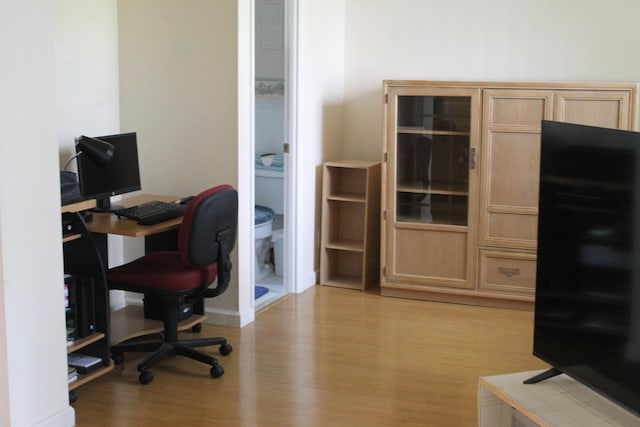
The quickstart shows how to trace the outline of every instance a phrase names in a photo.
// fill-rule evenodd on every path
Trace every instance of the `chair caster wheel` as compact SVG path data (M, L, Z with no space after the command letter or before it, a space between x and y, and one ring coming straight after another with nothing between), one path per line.
M149 371L144 371L140 373L139 378L138 378L140 383L144 385L148 384L153 381L154 377L152 373Z
M78 396L76 392L74 391L69 391L69 402L72 403L76 402L78 400Z
M223 356L225 356L229 354L233 351L233 349L231 345L227 343L226 343L222 345L221 345L219 349L220 354Z
M216 378L220 377L221 376L224 374L224 370L223 367L217 364L213 366L212 366L210 370L210 373L211 377Z
M117 365L121 364L124 360L124 355L120 353L114 353L116 354L112 354L111 357L115 365Z
M194 324L191 329L193 333L200 333L202 329L202 324L200 323L195 325Z

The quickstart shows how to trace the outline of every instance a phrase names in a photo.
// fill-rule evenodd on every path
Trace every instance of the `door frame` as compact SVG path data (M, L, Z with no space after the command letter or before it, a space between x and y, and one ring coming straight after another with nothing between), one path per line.
M238 188L239 192L238 239L238 309L239 321L236 326L241 327L253 322L255 318L254 279L255 242L254 238L255 172L255 41L255 0L238 0L238 160ZM297 192L296 178L297 172L296 146L297 141L298 49L298 20L299 0L285 0L285 79L286 85L285 98L285 138L290 150L285 156L285 184L284 228L290 232L285 232L284 249L284 286L287 293L298 292L295 282L297 269L295 253L297 244L294 231L298 221L296 208Z
M298 211L295 207L297 206L297 151L297 126L298 72L298 0L284 0L285 10L285 30L284 34L285 42L285 142L288 148L285 152L285 177L284 182L285 188L284 203L285 221L284 228L285 232L284 263L284 288L286 293L299 292L296 286L297 266L295 260L296 247L297 243L293 232L296 228Z

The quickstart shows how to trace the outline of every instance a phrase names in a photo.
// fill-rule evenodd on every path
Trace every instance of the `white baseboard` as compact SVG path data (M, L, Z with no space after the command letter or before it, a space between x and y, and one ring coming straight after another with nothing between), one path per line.
M57 412L43 420L32 424L32 427L70 427L75 426L75 411L73 407L69 406L64 409L58 412Z
M301 280L296 280L294 287L293 292L299 294L316 285L318 282L317 274L314 272L312 272L308 274L307 273L306 277Z
M242 314L236 311L224 310L213 308L206 308L205 313L207 317L205 323L216 325L226 326L240 328L254 321L255 312L252 310Z
M220 309L209 307L205 307L205 313L207 317L205 323L216 325L227 326L240 328L252 322L253 322L256 313L252 310L242 314L236 311ZM131 293L127 293L126 305L136 305L143 306L143 299L139 294Z

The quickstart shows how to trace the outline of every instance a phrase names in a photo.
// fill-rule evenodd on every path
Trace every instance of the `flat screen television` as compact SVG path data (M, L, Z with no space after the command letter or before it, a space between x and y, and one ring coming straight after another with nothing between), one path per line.
M565 373L635 413L640 414L640 133L549 121L542 122L537 268L533 354L553 366L550 370L525 382L534 383L559 373Z
M104 211L113 211L123 207L111 204L110 197L134 191L141 190L141 185L136 132L94 137L96 139L108 142L114 146L114 154L105 166L97 166L86 156L81 155L77 156L78 176L81 194L84 199L93 198L97 199L97 210Z

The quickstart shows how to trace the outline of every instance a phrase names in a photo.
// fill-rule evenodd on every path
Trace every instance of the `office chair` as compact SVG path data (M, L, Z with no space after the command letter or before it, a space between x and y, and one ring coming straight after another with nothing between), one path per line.
M231 352L232 348L223 337L182 340L178 338L179 307L186 301L193 303L198 307L194 312L204 313L203 298L216 297L228 288L231 268L230 253L235 245L237 229L237 191L230 186L222 185L204 191L195 197L188 206L178 233L177 250L153 252L124 265L110 269L107 273L108 288L143 293L146 297L161 301L163 322L162 339L149 342L126 342L111 347L112 360L117 364L123 361L123 352L154 352L138 366L139 382L146 385L154 379L149 369L168 356L181 355L211 365L210 375L215 378L224 374L224 370L215 357L194 349L201 346L220 345L219 351L224 357ZM217 277L217 285L214 289L209 287Z

